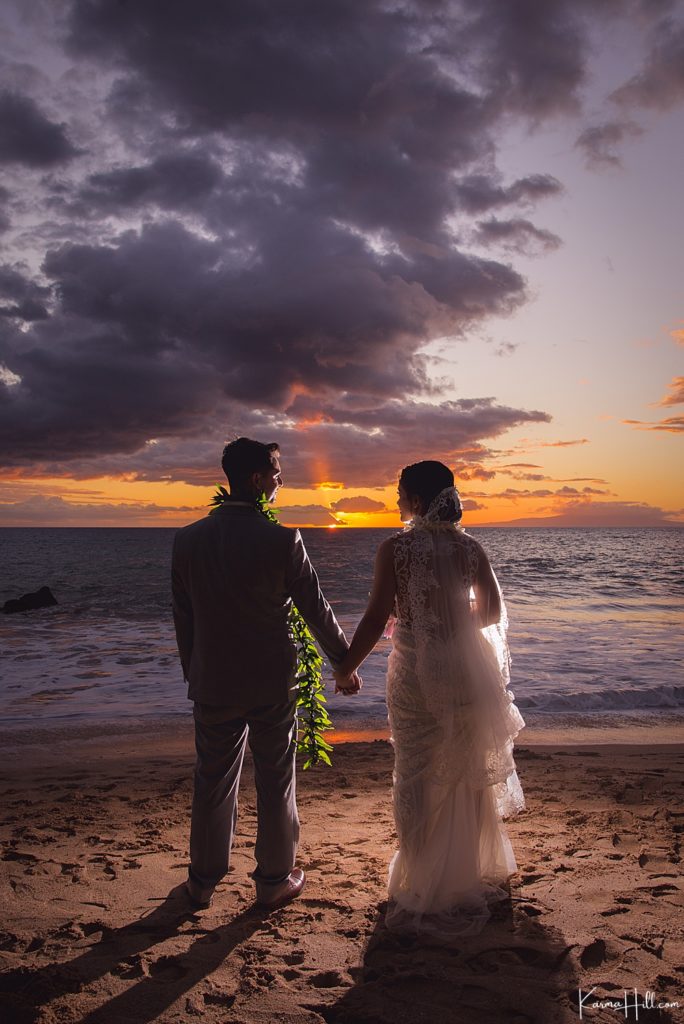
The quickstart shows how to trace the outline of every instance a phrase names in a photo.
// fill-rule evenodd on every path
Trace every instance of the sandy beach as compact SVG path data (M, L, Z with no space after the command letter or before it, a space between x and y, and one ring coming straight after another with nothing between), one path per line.
M524 733L516 755L528 809L508 826L520 869L510 884L511 901L500 905L481 935L449 945L388 933L383 926L386 868L394 847L390 794L393 749L384 739L336 745L333 768L299 773L300 861L309 878L302 898L269 916L254 907L252 881L255 799L249 763L244 772L233 866L208 910L192 913L184 898L193 756L190 721L172 727L144 726L102 736L95 730L6 734L2 776L0 978L3 1024L115 1024L188 1021L200 1017L209 1024L389 1022L569 1022L584 1021L684 1020L684 941L681 934L684 747L668 732L623 733L620 744L577 736L572 746L542 732Z

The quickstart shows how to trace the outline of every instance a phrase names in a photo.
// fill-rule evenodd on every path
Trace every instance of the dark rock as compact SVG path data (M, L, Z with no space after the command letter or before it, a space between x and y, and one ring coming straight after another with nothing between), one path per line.
M53 606L58 604L58 602L52 593L49 587L43 586L36 592L23 595L19 598L6 601L2 609L3 612L7 614L32 610Z

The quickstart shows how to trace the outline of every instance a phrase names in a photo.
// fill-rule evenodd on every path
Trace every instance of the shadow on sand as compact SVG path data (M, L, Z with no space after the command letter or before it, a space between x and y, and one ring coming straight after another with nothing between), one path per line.
M577 1020L577 976L571 952L562 935L538 923L537 912L527 901L514 913L514 902L507 900L493 908L490 920L479 935L464 937L448 944L432 939L388 931L383 924L385 907L381 906L361 967L357 968L354 986L334 1005L313 1007L330 1024L474 1024L552 1024Z
M149 914L118 929L110 929L100 923L91 924L90 934L101 930L101 938L76 958L38 968L20 968L0 975L0 994L3 1006L3 1024L31 1024L41 1018L43 1008L53 1001L72 993L82 992L95 982L109 974L124 979L140 979L122 993L109 997L105 1003L79 1017L79 1024L118 1024L129 1019L144 1024L154 1021L174 1002L214 971L239 944L264 926L265 914L254 905L223 926L208 932L198 925L199 938L181 955L148 960L142 954L179 934L192 934L192 928L183 928L199 920L188 904L184 884L173 888L162 903ZM221 998L226 1009L232 1004L234 997L227 995Z

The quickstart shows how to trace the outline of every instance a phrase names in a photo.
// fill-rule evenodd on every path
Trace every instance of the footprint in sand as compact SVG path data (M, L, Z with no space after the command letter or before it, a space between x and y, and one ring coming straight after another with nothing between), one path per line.
M305 895L299 898L300 905L304 905L308 908L313 908L330 909L347 916L353 913L352 909L346 905L335 901L308 897Z
M588 815L575 811L571 811L566 813L568 824L575 825L579 825L586 824L589 820Z
M0 933L0 950L11 952L18 952L24 949L24 943L18 936L10 932L2 930Z
M659 990L666 989L672 987L679 987L681 979L677 979L670 975L664 974L659 974L656 978L656 983Z
M153 977L161 977L165 980L178 980L183 977L188 973L188 969L176 958L172 956L165 956L149 964L149 974Z
M38 863L38 858L30 853L17 850L12 847L3 850L0 859L6 861L16 862L25 866L31 866Z
M71 882L75 884L85 882L86 878L86 866L76 863L60 863L61 874L70 876Z
M82 930L84 937L89 937L98 933L101 935L97 942L103 942L111 940L114 934L113 929L100 920L95 920L86 922L79 922L78 927Z
M664 938L657 938L651 941L647 940L640 943L642 949L658 959L662 960L664 947L665 943Z
M208 1006L218 1006L227 1009L233 1006L236 999L236 995L217 991L212 991L203 994L203 1001Z
M106 880L112 881L118 877L114 861L110 858L104 855L96 855L89 858L89 863L96 865L102 865L102 873L105 877Z
M306 954L303 952L296 951L298 952L283 955L284 962L290 966L302 965L306 960Z
M276 980L276 976L269 970L264 967L256 967L250 964L245 964L240 972L241 981L240 986L243 991L254 992L260 989L272 987Z
M641 886L637 887L637 891L647 892L655 896L662 896L680 892L679 888L675 885L667 883L651 886Z
M512 946L496 947L485 950L466 959L466 963L477 973L495 973L520 964L527 966L533 965L550 969L555 969L557 959L544 950L529 946Z
M607 959L606 943L601 939L597 939L585 947L580 955L580 963L584 969L592 968L600 966Z
M546 877L544 874L534 873L530 873L523 876L520 880L520 885L527 885L532 884L545 878Z
M118 977L126 979L131 979L143 977L148 977L150 974L149 964L142 955L137 954L124 959L115 966L110 973Z
M518 907L519 911L523 913L529 917L533 917L540 916L543 912L540 908L535 906L532 904L519 904Z
M339 987L345 985L345 981L341 974L334 970L329 970L313 976L308 979L313 986L317 988L327 989Z

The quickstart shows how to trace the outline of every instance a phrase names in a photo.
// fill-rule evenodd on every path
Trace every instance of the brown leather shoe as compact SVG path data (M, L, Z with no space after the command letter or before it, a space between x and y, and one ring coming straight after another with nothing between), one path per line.
M305 885L305 872L301 869L295 868L285 880L276 887L274 893L268 900L257 898L257 905L264 910L274 910L286 905L300 895Z
M214 892L214 888L202 889L190 876L185 883L186 894L193 909L200 910L210 908L212 901Z

